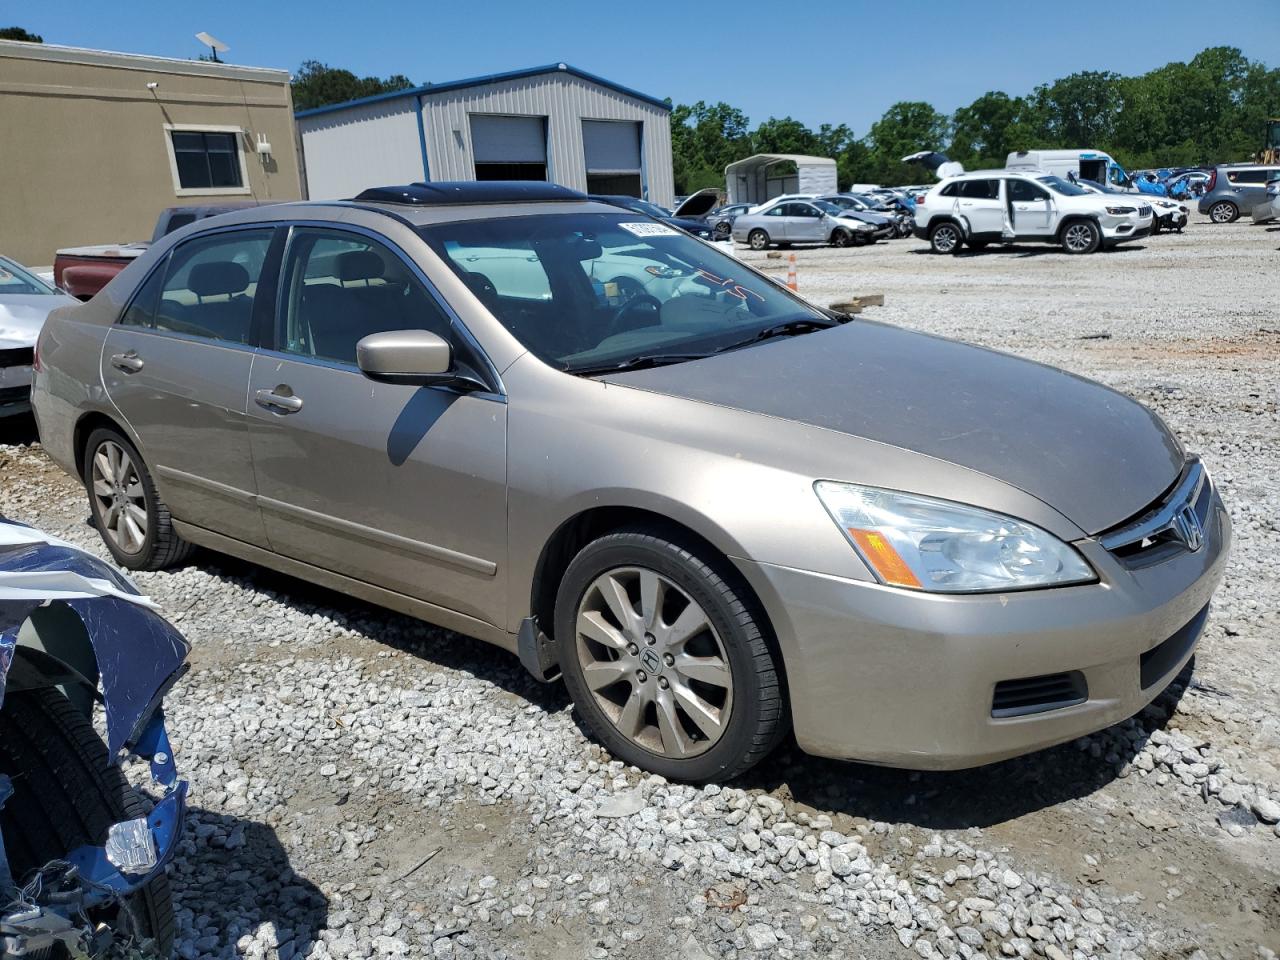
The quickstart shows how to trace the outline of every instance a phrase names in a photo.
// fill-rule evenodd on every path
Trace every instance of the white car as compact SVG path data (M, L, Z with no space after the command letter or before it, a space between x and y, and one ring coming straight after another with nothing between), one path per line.
M1059 177L1031 172L1024 173L1007 170L991 170L966 173L946 178L916 202L915 236L929 241L934 253L958 253L965 245L977 250L993 243L1041 242L1061 245L1068 254L1085 254L1151 233L1154 212L1147 198L1102 196Z
M34 346L48 313L59 307L76 305L78 301L60 292L14 261L0 256L0 418L29 412Z

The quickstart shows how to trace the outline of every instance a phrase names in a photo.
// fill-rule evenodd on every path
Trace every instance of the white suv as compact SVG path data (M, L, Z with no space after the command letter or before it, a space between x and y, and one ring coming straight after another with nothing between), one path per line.
M1059 177L1034 172L1022 173L1006 170L972 172L945 179L916 201L915 236L929 240L934 253L958 253L964 245L978 250L992 243L1039 242L1060 244L1070 254L1091 253L1102 247L1146 236L1152 229L1152 206L1144 199L1098 195Z

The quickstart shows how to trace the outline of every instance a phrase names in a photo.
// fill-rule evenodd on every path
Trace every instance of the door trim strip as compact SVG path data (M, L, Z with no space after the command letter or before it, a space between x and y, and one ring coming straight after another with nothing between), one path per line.
M436 562L442 563L487 576L495 576L497 569L496 563L477 557L384 531L351 521L259 495L255 498L262 509L286 517L333 529L370 542L419 555Z

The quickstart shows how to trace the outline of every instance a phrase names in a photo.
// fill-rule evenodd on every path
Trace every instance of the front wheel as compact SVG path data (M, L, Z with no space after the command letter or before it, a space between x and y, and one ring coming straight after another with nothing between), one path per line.
M762 229L755 229L750 232L748 236L748 243L752 250L765 250L769 245L770 241L768 234Z
M1239 209L1235 204L1229 201L1219 201L1211 206L1209 213L1210 218L1212 222L1220 224L1234 222L1239 216Z
M1061 240L1064 251L1069 254L1076 255L1087 254L1095 252L1101 244L1101 233L1097 225L1091 221L1084 220L1070 222L1063 230Z
M555 635L560 664L570 695L591 733L621 760L672 779L697 783L728 780L747 770L770 752L787 728L782 681L755 604L725 563L700 546L687 546L658 528L637 527L608 534L587 545L572 561L559 587L555 613Z
M953 254L959 250L963 241L963 237L959 227L953 222L944 222L934 226L930 231L929 236L930 245L933 252L939 254Z
M157 492L154 482L136 447L120 433L110 428L99 428L91 433L85 447L83 480L90 500L92 521L115 560L127 568L137 570L160 570L185 560L195 548L181 538L173 528L169 509Z
M831 244L836 247L842 248L850 246L853 242L852 236L847 230L841 229L836 229L831 236Z
M1163 230L1161 218L1153 216L1151 231L1150 230L1152 236L1159 234Z

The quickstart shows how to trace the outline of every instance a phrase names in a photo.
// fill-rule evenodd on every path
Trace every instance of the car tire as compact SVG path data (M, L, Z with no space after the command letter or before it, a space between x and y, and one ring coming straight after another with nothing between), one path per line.
M587 544L571 562L558 588L555 612L555 636L561 670L578 713L593 736L620 760L674 780L700 784L733 779L765 757L786 733L788 722L781 671L770 645L764 616L730 565L703 546L655 525L622 529Z
M770 239L767 233L762 229L753 229L748 236L748 244L752 250L765 250L770 244Z
M1209 212L1209 216L1212 222L1222 224L1233 222L1239 218L1240 212L1238 207L1232 201L1218 201L1211 206Z
M1161 220L1159 216L1153 216L1150 235L1154 236L1160 233L1162 229Z
M1074 255L1091 254L1098 250L1103 242L1101 232L1097 224L1090 220L1080 219L1069 221L1063 226L1060 237L1060 241L1064 251L1069 254Z
M11 778L15 790L0 810L0 831L15 880L21 885L27 875L79 846L104 844L110 825L146 815L147 809L126 781L119 767L110 763L107 748L88 720L55 688L8 692L0 714L0 770ZM90 924L106 923L121 941L131 942L139 956L170 956L175 938L175 918L168 876L162 871L121 902L88 913Z
M91 520L115 560L126 568L136 570L161 570L185 561L195 549L174 530L169 509L158 493L150 473L135 446L117 430L103 427L92 431L85 445L83 480L90 503Z
M963 244L964 240L960 227L952 221L944 221L933 226L929 232L930 247L935 254L955 254Z
M836 229L831 236L831 245L840 248L844 248L853 245L853 239L851 234L846 229Z

